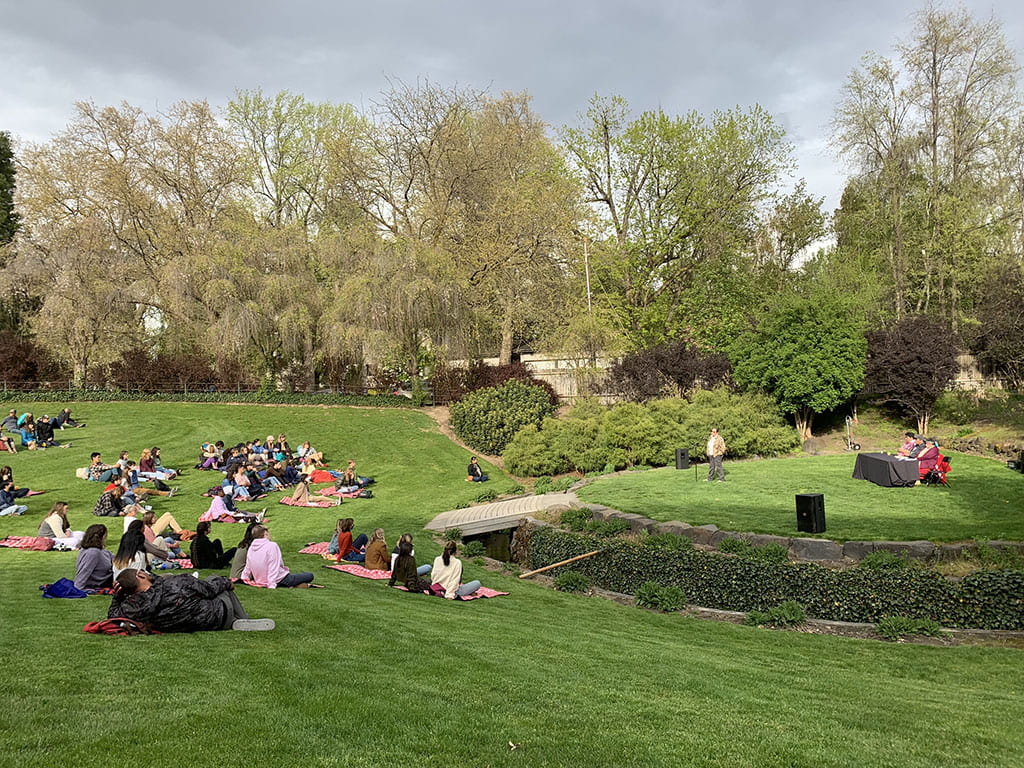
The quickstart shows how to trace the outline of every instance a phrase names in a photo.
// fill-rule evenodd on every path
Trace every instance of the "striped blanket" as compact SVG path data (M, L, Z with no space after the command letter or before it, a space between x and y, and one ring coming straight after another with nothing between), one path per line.
M0 547L16 548L37 551L48 551L53 549L55 543L53 539L45 537L29 536L9 536L0 541Z
M329 569L345 572L358 577L376 580L380 580L389 579L391 575L390 571L370 570L356 563L340 563L336 564L323 566Z
M326 501L322 502L310 501L304 504L295 502L291 497L285 497L280 499L278 503L290 506L296 507L327 508L336 506L334 502Z

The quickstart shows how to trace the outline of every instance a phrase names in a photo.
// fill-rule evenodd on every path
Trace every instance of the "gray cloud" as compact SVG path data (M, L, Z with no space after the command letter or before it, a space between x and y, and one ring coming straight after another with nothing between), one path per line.
M623 95L638 110L661 107L674 114L760 104L780 120L797 150L800 176L807 176L811 191L837 205L844 172L827 148L827 124L842 81L868 49L886 53L912 27L912 14L924 4L900 0L758 2L754 0L685 1L531 0L502 6L477 0L380 0L371 4L302 0L285 3L268 0L182 0L172 3L102 0L0 0L5 25L0 30L0 65L6 74L4 98L0 101L0 127L22 141L43 141L68 124L76 99L106 104L124 101L157 111L180 99L205 99L223 106L239 88L288 89L314 99L367 105L395 78L411 82L421 78L497 91L530 91L537 111L554 126L573 122L595 92ZM1024 8L1009 0L966 3L979 16L996 13L1012 47L1020 53L1024 39Z

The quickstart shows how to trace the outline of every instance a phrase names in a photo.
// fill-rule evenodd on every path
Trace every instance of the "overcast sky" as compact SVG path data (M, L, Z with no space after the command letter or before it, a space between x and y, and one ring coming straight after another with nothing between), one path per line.
M660 107L673 114L761 104L784 125L811 193L825 197L828 208L837 206L845 172L827 147L829 118L842 83L867 50L890 54L897 39L906 37L923 2L904 0L705 0L551 0L496 3L485 0L373 0L361 4L337 0L30 0L0 0L0 73L0 127L20 141L45 141L69 122L75 100L90 100L102 105L127 102L154 113L177 101L203 99L220 108L240 89L289 90L316 101L346 102L366 108L393 78L482 88L494 93L526 90L533 96L535 109L552 127L575 122L594 93L623 95L636 111ZM1024 61L1024 2L1009 0L964 3L977 17L997 16L1019 61Z

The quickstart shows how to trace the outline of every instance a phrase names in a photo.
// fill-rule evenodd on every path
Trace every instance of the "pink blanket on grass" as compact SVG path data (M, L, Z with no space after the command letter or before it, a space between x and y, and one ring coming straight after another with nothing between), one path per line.
M454 598L454 601L469 601L484 598L490 598L509 595L510 593L495 590L481 586L477 591L469 595ZM404 591L408 591L406 587L402 586L397 586L394 588ZM443 593L436 596L443 597ZM441 589L439 585L436 589Z
M295 501L290 497L285 497L280 499L278 503L290 506L297 507L322 508L327 508L335 506L335 503L327 501L323 502L311 501L304 503L299 503Z
M356 563L340 563L336 564L323 566L333 570L345 572L358 577L376 580L380 580L389 579L391 575L390 571L370 570Z
M0 541L0 547L14 548L38 551L48 551L53 549L55 543L53 539L45 537L25 536L9 536Z
M333 487L318 489L317 493L327 496L337 496L348 499L358 498L361 490L358 486L344 487L341 489L337 489Z
M311 543L299 551L300 554L311 554L324 555L328 554L329 542L322 542L318 543Z

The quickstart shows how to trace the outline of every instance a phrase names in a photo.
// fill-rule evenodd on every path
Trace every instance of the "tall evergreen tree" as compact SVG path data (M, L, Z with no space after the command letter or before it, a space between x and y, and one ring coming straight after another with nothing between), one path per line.
M11 242L18 229L20 222L20 218L14 207L14 198L16 170L14 164L14 157L9 134L5 132L0 132L0 245Z

